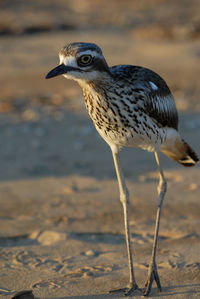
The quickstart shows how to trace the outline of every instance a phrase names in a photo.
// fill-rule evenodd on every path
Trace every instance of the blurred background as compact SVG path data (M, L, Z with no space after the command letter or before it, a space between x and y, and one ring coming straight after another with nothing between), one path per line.
M199 83L200 65L200 0L136 0L110 1L100 0L50 0L46 1L22 0L0 0L0 7L0 114L0 161L1 169L0 180L9 180L34 177L53 176L60 176L72 174L95 176L99 178L115 177L109 149L95 131L87 115L81 91L78 85L61 77L46 81L45 76L49 70L56 66L58 62L58 52L62 46L74 41L87 41L97 43L102 49L109 65L122 64L141 65L152 69L160 74L167 82L175 97L180 116L180 127L184 136L199 153L200 121L199 115L200 109L200 87ZM135 177L146 171L150 171L155 166L153 155L145 153L140 150L126 150L122 154L126 176L130 178ZM163 162L167 168L173 168L178 166L164 157Z
M111 152L107 144L101 139L88 116L80 87L75 82L67 80L61 76L45 81L46 74L58 64L58 51L66 44L77 41L96 43L100 46L109 65L124 64L140 65L152 69L161 75L169 86L175 98L180 118L180 130L184 138L200 156L200 0L28 0L0 0L0 207L0 294L6 299L16 292L27 289L32 289L38 298L106 298L108 290L125 286L128 279L126 250L123 238L123 218ZM199 167L186 169L162 155L162 163L168 183L168 191L164 205L159 244L159 252L157 261L164 291L163 295L182 298L199 298L199 229ZM137 149L124 149L121 153L121 160L131 197L130 214L131 238L134 244L136 275L140 286L144 286L147 269L151 254L156 204L157 168L153 154ZM158 292L154 287L152 294L157 298Z

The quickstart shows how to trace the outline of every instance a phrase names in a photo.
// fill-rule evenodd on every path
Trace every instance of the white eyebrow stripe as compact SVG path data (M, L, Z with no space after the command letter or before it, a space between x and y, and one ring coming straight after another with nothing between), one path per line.
M154 90L158 90L158 86L154 83L150 81L149 80L149 84L150 84L152 89Z
M77 65L76 60L74 56L69 56L59 55L60 60L60 64L62 64L62 63L69 66L73 67L77 67Z
M98 53L94 50L95 51L89 50L85 51L83 51L78 53L78 55L79 57L83 55L90 55L94 57L102 57L102 55Z

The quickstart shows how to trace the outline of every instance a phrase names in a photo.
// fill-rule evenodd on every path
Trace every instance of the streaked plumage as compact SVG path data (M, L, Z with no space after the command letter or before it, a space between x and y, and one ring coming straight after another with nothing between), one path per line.
M137 66L123 65L109 67L103 55L101 50L97 45L90 43L73 43L64 47L59 53L60 61L60 65L51 71L46 78L50 78L62 74L68 79L72 79L78 82L83 91L86 105L89 114L98 132L108 144L112 150L120 191L120 199L123 205L125 218L125 229L129 261L130 279L129 289L126 294L130 294L134 289L138 288L134 276L130 246L130 236L128 222L128 193L119 163L118 153L121 148L126 147L139 147L146 150L155 152L156 160L158 164L160 175L160 181L158 190L159 196L159 202L156 223L156 230L153 249L152 258L149 268L145 295L149 294L154 278L159 289L161 288L155 260L160 217L162 203L166 189L166 183L160 163L158 155L159 150L163 151L170 158L185 166L193 166L198 161L198 157L186 142L181 137L178 132L178 117L175 104L174 99L165 81L156 73L146 68Z

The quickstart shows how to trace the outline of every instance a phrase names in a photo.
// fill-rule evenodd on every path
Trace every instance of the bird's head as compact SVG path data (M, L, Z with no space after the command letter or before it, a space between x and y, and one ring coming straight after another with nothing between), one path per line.
M90 81L97 80L101 79L105 75L109 73L109 68L106 62L101 50L97 45L92 43L88 43L76 42L77 43L72 43L62 48L60 52L59 51L60 64L49 72L45 78L48 79L59 75L63 75L68 79L79 81Z

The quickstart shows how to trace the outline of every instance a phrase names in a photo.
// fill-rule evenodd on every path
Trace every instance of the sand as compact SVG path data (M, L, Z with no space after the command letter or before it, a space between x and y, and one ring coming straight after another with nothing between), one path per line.
M18 9L19 18L11 33L0 36L1 41L0 54L1 59L0 124L1 131L0 144L0 206L0 297L7 299L24 290L31 290L36 298L53 298L57 299L78 298L124 298L122 293L108 294L109 290L125 287L128 281L128 268L123 223L123 213L119 198L118 190L111 153L109 148L96 132L86 112L81 91L75 83L62 78L46 81L44 78L47 72L58 63L57 53L61 46L72 41L93 41L100 45L103 49L109 65L124 63L146 66L158 72L165 78L175 96L180 117L180 130L184 138L200 155L200 128L199 75L200 71L199 50L199 38L192 36L189 22L197 20L198 2L185 13L185 26L174 24L169 31L159 25L160 15L155 14L155 22L147 18L149 7L135 8L135 16L152 26L132 27L120 18L118 23L124 31L110 29L105 31L100 25L100 19L91 19L91 13L97 9L90 6L78 7L85 10L84 17L76 10L71 1L72 16L67 19L75 25L64 30L57 27L54 12L64 23L63 7L64 1L51 1L55 6L37 6L38 18L29 12L34 6L26 7L26 1L22 1ZM154 283L150 298L200 298L200 251L199 216L200 170L199 166L185 169L162 155L161 159L168 183L168 189L164 204L160 230L157 261L163 292L159 294ZM151 253L156 211L158 174L153 154L137 149L126 149L121 152L122 164L130 193L130 215L131 237L136 278L139 286L144 288ZM41 27L41 20L48 20L48 30L31 34L28 21ZM2 19L6 14L12 19L15 15L14 8L5 5L1 11ZM113 22L103 10L103 17L108 27ZM163 15L165 7L161 0L157 2ZM172 20L181 13L176 6L176 11L171 16ZM138 290L132 297L141 299L142 295ZM91 20L94 29L87 27L87 20ZM116 12L127 5L116 6ZM77 16L81 15L79 27ZM174 3L170 2L169 8L173 8ZM180 11L184 11L182 5Z

